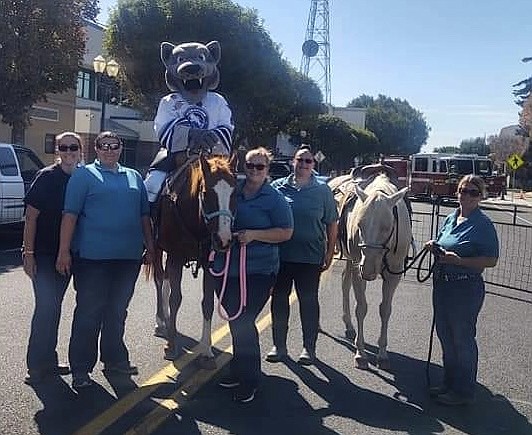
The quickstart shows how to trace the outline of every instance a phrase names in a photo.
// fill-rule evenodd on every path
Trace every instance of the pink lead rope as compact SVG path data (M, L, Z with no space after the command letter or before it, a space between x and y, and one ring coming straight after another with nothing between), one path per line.
M240 305L238 311L232 316L228 315L223 308L222 304L223 298L225 294L230 262L231 248L226 252L225 259L225 263L223 269L219 272L214 271L212 267L209 267L209 273L215 277L223 276L222 286L218 300L217 309L218 313L223 320L230 321L237 319L242 313L247 303L247 290L246 267L246 245L240 245L239 277L240 287ZM213 249L209 256L209 261L211 264L214 260L215 252Z

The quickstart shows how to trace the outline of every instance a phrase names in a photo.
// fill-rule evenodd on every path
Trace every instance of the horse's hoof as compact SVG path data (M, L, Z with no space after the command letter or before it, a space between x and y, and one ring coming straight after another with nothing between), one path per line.
M205 355L199 355L197 359L197 363L198 365L201 369L210 370L214 370L217 368L216 363L214 357L212 357Z
M387 358L383 359L379 358L377 360L377 367L382 370L387 371L389 371L391 367L389 359Z
M165 348L164 351L164 359L169 361L173 361L179 358L179 354L176 349Z
M168 338L168 334L166 328L158 326L156 326L154 332L154 336L160 338L166 339Z
M355 364L356 368L363 370L368 370L369 368L368 360L366 358L360 357L355 357Z
M346 339L353 341L354 341L356 337L356 333L354 329L346 329L345 331L345 335Z

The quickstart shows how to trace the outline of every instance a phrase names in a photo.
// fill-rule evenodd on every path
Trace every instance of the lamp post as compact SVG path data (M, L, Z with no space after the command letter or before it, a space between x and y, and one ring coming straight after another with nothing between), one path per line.
M97 84L101 97L101 109L100 128L100 132L104 131L105 127L105 112L107 95L107 91L112 85L111 81L106 81L110 78L113 79L117 77L120 67L118 63L114 60L107 61L103 56L99 55L93 60L93 66L98 78Z

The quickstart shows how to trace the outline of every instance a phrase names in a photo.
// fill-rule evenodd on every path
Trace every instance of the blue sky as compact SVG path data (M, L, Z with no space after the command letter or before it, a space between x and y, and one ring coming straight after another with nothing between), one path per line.
M532 62L522 64L521 59L532 55L532 0L329 0L331 59L331 93L333 106L343 106L361 94L375 96L382 94L394 98L406 99L413 107L421 111L432 129L425 151L444 145L458 146L461 140L473 137L495 134L504 126L517 123L519 108L514 102L512 84L532 75ZM273 41L281 45L283 56L298 69L301 61L301 45L304 41L311 0L237 0L237 4L256 9ZM101 13L98 21L106 22L108 8L117 4L116 0L100 0Z

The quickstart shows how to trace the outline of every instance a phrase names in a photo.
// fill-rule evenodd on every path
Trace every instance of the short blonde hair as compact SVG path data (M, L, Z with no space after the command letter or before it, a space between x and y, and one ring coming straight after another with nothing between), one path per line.
M273 156L271 152L267 149L264 147L260 146L258 147L253 149L247 152L245 156L245 160L247 161L251 158L257 156L263 157L265 158L268 165L270 164L273 159Z
M473 184L480 191L483 198L485 198L487 193L485 183L482 177L476 175L470 174L467 175L461 178L458 184L458 188L462 187L467 184Z

